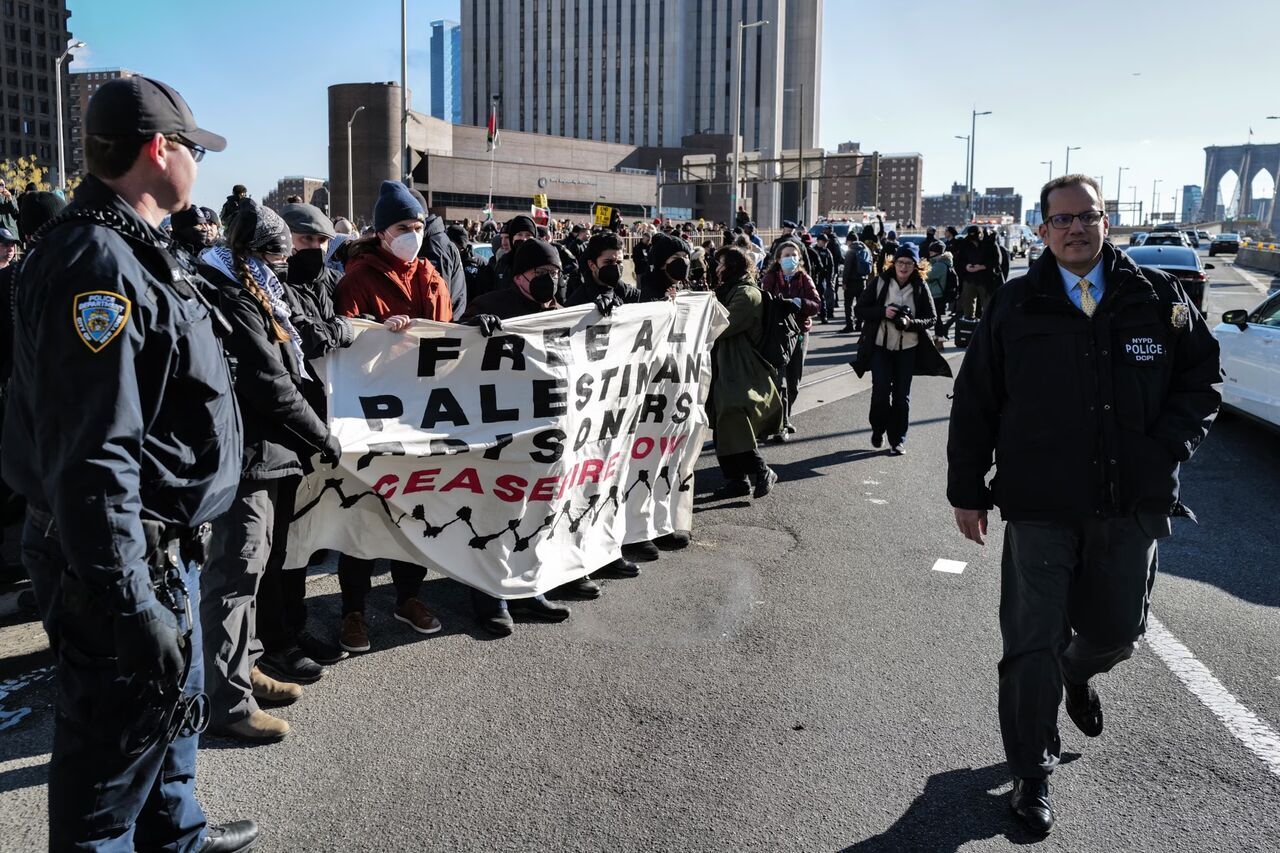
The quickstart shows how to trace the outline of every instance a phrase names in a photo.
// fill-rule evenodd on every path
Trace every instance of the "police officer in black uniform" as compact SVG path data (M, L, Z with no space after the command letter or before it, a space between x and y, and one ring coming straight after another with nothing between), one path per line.
M1157 566L1157 540L1171 534L1170 517L1192 515L1179 501L1178 473L1208 432L1220 404L1218 344L1174 278L1157 270L1140 268L1104 240L1108 227L1099 187L1091 177L1068 174L1042 188L1040 234L1049 248L1027 274L998 289L978 326L955 383L948 449L948 497L963 535L982 545L989 509L998 505L1005 520L1000 621L1004 652L999 667L999 716L1007 762L1016 779L1011 801L1013 810L1033 832L1048 833L1054 821L1047 780L1059 761L1058 708L1064 694L1068 716L1087 737L1103 733L1102 704L1091 679L1131 656L1144 628ZM990 486L984 481L995 457L996 475Z
M17 279L14 368L4 426L3 477L28 502L22 548L57 664L57 704L48 793L51 850L240 851L253 845L258 827L250 820L209 828L194 793L197 741L204 709L197 571L203 545L202 526L228 508L239 478L241 423L208 301L171 252L159 227L165 214L187 209L200 157L225 147L225 139L199 128L181 95L160 81L135 77L105 83L92 97L85 117L87 174L71 206L39 231Z

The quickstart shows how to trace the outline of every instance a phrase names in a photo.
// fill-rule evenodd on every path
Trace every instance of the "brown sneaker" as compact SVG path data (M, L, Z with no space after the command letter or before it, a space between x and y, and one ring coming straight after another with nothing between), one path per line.
M442 624L428 609L418 598L410 598L394 610L393 615L395 619L409 625L417 632L423 634L433 634L439 632L442 628Z
M278 704L289 704L302 697L303 690L299 685L287 682L279 681L268 676L256 666L251 669L250 678L253 696L256 700Z
M252 743L266 743L278 741L284 738L291 729L288 723L261 710L255 710L248 717L230 725L212 730L214 734Z
M341 648L348 652L355 653L367 652L371 649L363 614L359 612L351 612L342 617L339 639Z

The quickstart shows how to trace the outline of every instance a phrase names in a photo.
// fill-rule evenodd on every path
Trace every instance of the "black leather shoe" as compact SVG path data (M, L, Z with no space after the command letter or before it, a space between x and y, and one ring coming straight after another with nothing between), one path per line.
M758 499L768 495L778 480L777 474L770 468L766 467L763 472L756 477L754 484L753 497Z
M651 541L645 541L621 546L622 553L625 558L635 562L646 562L655 561L660 558L660 552L658 547Z
M602 567L594 572L591 576L609 579L624 579L638 577L642 572L638 565L624 558L620 558Z
M303 653L317 663L324 665L331 665L349 657L349 653L339 646L324 640L309 633L305 632L299 635L297 642Z
M508 602L508 607L513 615L519 615L547 622L560 622L569 618L571 611L568 606L548 601L542 594L528 598L514 599Z
M685 548L690 544L691 538L691 531L677 530L671 533L661 536L654 540L654 544L661 550L677 550Z
M1038 834L1047 835L1051 830L1055 820L1049 794L1048 779L1023 778L1015 781L1010 803L1012 810L1030 830Z
M871 438L871 443L874 448L881 448L883 445L883 433L873 431Z
M471 593L471 598L476 624L480 629L494 637L503 637L511 635L514 631L514 622L508 610L508 606L506 602L473 589Z
M565 583L553 590L554 594L558 597L572 598L586 600L593 600L601 597L601 587L589 576L585 576L576 580Z
M1065 707L1069 716L1078 729L1088 737L1098 737L1103 731L1103 713L1098 692L1087 682L1082 685L1074 685L1064 680Z
M256 822L249 820L243 820L220 825L207 827L205 839L199 849L200 853L239 853L250 850L256 842L259 832Z
M263 654L256 663L269 676L282 681L303 684L309 684L318 681L325 673L324 668L305 654L297 645L284 651Z

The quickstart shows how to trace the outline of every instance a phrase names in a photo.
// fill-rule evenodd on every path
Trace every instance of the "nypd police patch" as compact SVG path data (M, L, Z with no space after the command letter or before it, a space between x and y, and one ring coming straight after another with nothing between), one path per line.
M86 345L95 353L100 352L118 335L128 321L131 311L131 302L120 294L104 291L92 291L76 295L73 302L73 320L76 331Z

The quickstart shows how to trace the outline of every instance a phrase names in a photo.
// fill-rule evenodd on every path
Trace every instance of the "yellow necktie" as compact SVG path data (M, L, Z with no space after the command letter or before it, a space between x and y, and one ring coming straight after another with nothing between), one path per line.
M1090 282L1086 279L1080 279L1077 284L1081 295L1081 308L1087 316L1092 317L1096 310L1097 306L1097 302L1091 293L1090 286Z

